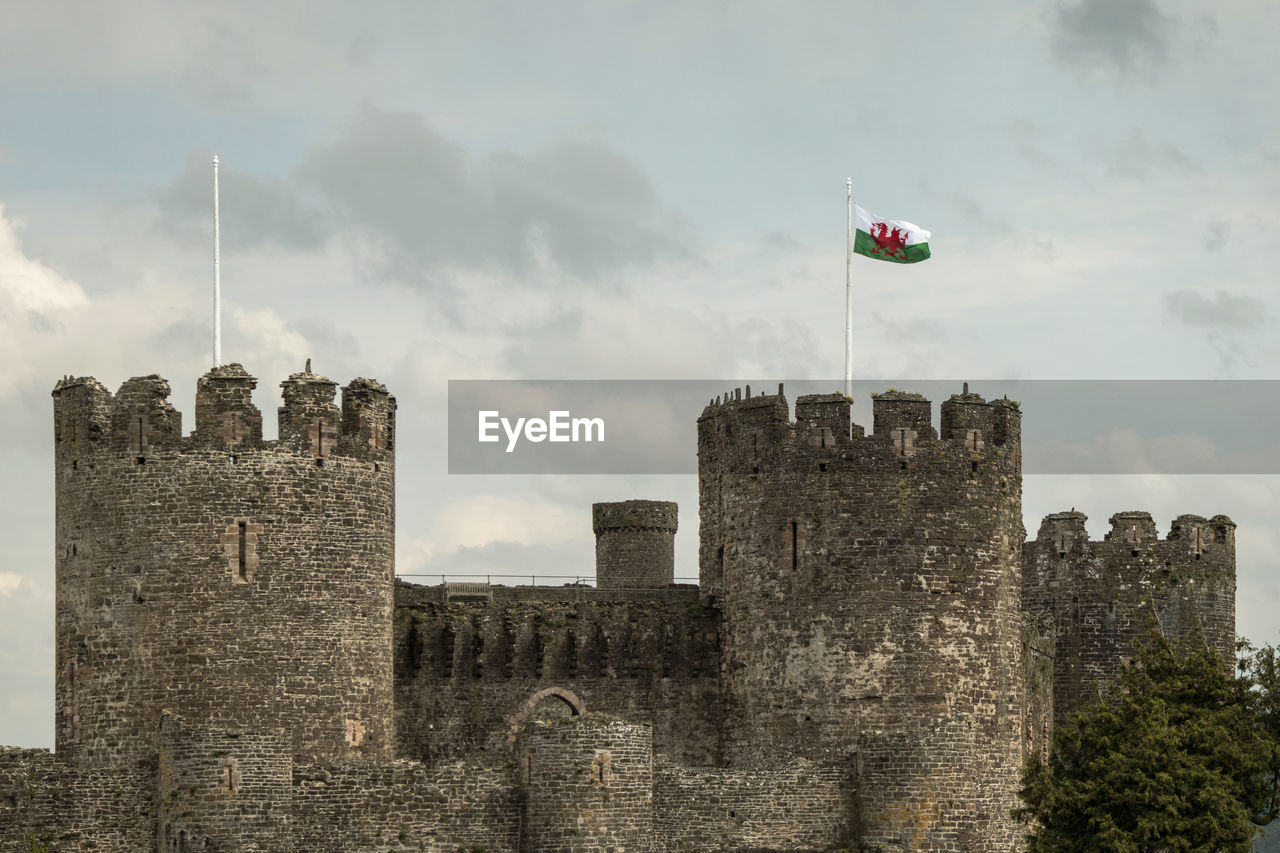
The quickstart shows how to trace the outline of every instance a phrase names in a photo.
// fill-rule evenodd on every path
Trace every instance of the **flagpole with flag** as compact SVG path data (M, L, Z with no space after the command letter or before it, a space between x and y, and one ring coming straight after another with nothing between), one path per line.
M851 284L851 278L853 243L853 222L852 181L849 177L846 182L847 196L847 241L846 264L846 312L845 359L845 397L852 397L853 366L852 357L852 329L853 307Z
M846 182L847 196L846 321L845 395L852 398L852 296L851 281L852 255L856 253L874 259L894 263L909 264L928 259L931 255L929 241L932 233L904 220L893 220L873 215L852 203L852 182L850 177Z
M218 179L219 157L215 154L212 161L213 169L213 234L214 238L213 257L214 287L213 310L213 368L221 367L221 332L220 309L220 247L219 192Z

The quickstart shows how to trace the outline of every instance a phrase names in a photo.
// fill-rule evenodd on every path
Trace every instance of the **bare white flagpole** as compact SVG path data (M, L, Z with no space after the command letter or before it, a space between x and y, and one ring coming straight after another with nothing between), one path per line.
M220 309L220 238L218 174L219 162L217 155L213 155L213 195L214 225L214 252L213 256L214 276L213 325L213 364L215 368L221 366L221 332Z
M847 240L846 263L846 319L845 352L845 396L852 397L853 391L853 358L852 354L853 336L852 329L853 307L851 283L851 263L853 243L852 202L852 183L850 178L846 181L847 195Z

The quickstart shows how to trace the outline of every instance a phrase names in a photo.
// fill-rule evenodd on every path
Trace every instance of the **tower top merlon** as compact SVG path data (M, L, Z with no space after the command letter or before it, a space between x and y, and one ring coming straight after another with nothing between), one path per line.
M396 399L381 382L364 377L358 377L343 387L340 417L342 439L348 452L362 456L372 455L381 458L389 456L394 449Z
M192 439L195 444L228 449L257 446L262 443L262 415L252 401L252 394L257 385L257 379L248 373L240 363L215 366L198 380L196 395L195 428Z

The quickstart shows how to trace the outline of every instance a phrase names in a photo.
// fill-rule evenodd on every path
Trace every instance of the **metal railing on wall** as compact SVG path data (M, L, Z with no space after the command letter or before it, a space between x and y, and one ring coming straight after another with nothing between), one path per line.
M526 580L530 586L547 585L560 585L596 587L596 576L532 574L421 573L404 573L395 575L401 578L439 579L441 585L456 582L479 582L503 585L503 581L514 581L508 585L523 585ZM698 577L675 577L673 583L698 585Z

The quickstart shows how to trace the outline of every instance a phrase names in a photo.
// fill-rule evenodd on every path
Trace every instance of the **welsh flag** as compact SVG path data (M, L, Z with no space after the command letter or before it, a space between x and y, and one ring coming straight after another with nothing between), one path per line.
M855 234L853 251L870 258L897 263L913 263L927 259L931 256L928 243L931 233L909 222L880 218L855 205L854 210L854 220Z

